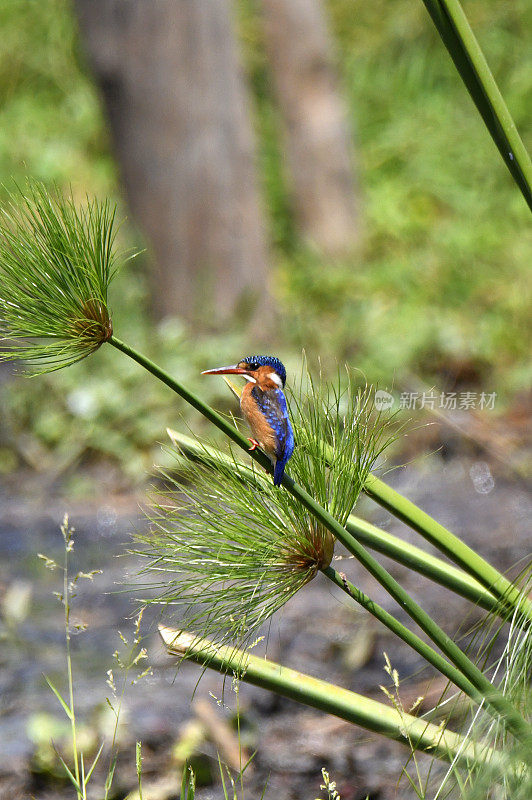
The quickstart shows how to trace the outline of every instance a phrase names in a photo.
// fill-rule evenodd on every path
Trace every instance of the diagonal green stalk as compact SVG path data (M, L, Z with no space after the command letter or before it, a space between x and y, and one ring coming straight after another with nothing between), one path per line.
M480 705L484 702L484 695L465 677L461 671L447 661L423 640L401 623L391 614L374 601L346 578L345 573L339 572L330 566L321 570L324 575L401 639L459 688L469 697Z
M329 566L321 569L324 575L339 587L396 635L400 638L477 703L483 703L483 698L470 681L465 678L461 671L451 664L429 645L363 592L346 579L344 574ZM210 446L201 444L196 441L174 431L169 431L170 437L188 450L187 456L210 461L214 467L222 462L227 466L235 466L231 457ZM258 485L265 479L250 468L238 465L243 477L251 480ZM361 525L367 524L360 520ZM353 522L354 527L359 527ZM493 603L497 602L492 598Z
M362 543L402 564L489 611L497 615L506 614L505 609L497 599L481 584L465 572L444 561L356 516L351 514L345 526ZM171 440L190 457L206 462L232 464L232 458L221 451L174 430L167 430ZM252 480L258 480L257 473L241 464L238 468Z
M359 541L380 553L413 570L478 605L490 612L499 615L505 615L505 610L493 594L467 573L411 544L354 515L350 515L346 524L347 530L355 535Z
M532 210L532 166L530 158L477 40L470 26L459 0L422 0L436 27L440 36L467 88L506 165L524 197L528 205Z
M230 423L221 415L205 403L197 396L166 372L145 356L113 335L107 342L130 357L174 391L244 450L249 451L249 440L245 437ZM271 473L272 469L271 460L258 448L249 453L262 466Z
M454 534L432 518L413 503L371 473L363 490L375 501L420 534L497 597L503 607L518 608L532 620L532 602L527 599L525 603L519 588L509 580Z
M189 658L199 664L226 674L235 674L240 680L334 715L349 722L408 745L410 740L414 747L446 761L456 761L465 767L489 760L493 766L497 753L465 739L458 734L425 721L393 707L276 663L229 646L220 646L192 634L163 626L159 626L159 631L169 654Z
M516 738L528 742L532 736L532 728L506 698L469 659L455 643L409 595L387 571L366 550L353 536L300 486L285 473L281 484L351 552L368 571L387 591L461 672L483 698L494 716L502 718L510 731ZM108 342L128 355L171 388L205 416L245 451L249 451L248 441L225 419L163 370L130 346L112 336ZM249 454L270 473L273 469L270 459L257 448Z
M474 665L456 644L410 596L377 560L373 558L355 538L333 518L306 492L288 476L284 476L283 485L348 549L367 570L386 590L472 684L496 714L501 716L515 737L529 742L532 735L532 728L499 690L493 686L478 667Z
M359 589L349 582L343 573L338 572L329 566L321 570L326 577L338 586L396 635L400 638L477 703L482 703L483 698L472 683L464 677L461 671L451 664L424 641ZM185 449L187 456L212 463L214 467L222 462L231 467L234 463L231 457L210 446L201 444L193 439L175 431L168 431L171 439ZM377 535L386 533L351 515L347 527L353 527L355 533L376 531ZM242 475L260 485L264 479L250 468L238 465ZM440 571L453 568L435 558ZM454 568L458 576L462 576L473 583L472 579ZM496 599L491 596L492 606L497 607ZM478 589L485 592L484 588L477 584ZM399 549L402 543L397 539Z
M481 692L465 677L461 671L451 664L418 636L408 629L394 617L348 580L344 574L329 566L321 570L324 575L382 623L391 631L416 651L428 662L478 704L482 704L484 698Z
M409 500L371 473L364 487L365 493L395 516L417 531L474 579L473 584L464 576L440 562L441 566L433 561L433 557L423 557L423 551L406 545L399 540L393 546L388 534L375 536L377 529L367 523L365 528L354 531L355 520L351 519L351 527L347 524L347 529L356 534L358 539L379 552L383 552L401 562L401 556L405 555L406 563L437 582L450 588L499 615L518 608L532 620L532 603L528 598L525 602L518 587L509 580L458 537Z
M486 588L490 594L494 595L500 604L497 614L503 613L509 609L513 611L518 608L532 621L532 602L527 599L523 602L522 591L474 550L464 543L461 539L432 518L409 500L393 489L371 472L364 486L365 493L395 516L415 530Z

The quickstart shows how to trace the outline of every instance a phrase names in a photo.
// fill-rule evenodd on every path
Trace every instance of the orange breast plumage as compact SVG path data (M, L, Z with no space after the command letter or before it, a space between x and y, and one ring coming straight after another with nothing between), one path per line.
M240 402L241 408L251 429L253 436L258 442L260 447L271 456L276 456L277 446L277 438L273 429L258 406L257 402L253 396L254 384L248 383L244 388L242 392Z

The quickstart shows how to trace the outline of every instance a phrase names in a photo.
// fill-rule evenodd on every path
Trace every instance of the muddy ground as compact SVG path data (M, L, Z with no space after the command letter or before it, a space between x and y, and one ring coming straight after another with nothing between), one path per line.
M59 572L47 569L38 552L58 560L62 559L61 519L67 510L75 529L74 570L103 569L93 580L80 583L73 616L88 629L73 638L74 674L81 743L87 753L95 751L99 738L111 729L107 670L114 666L112 654L120 643L117 630L132 640L135 593L130 587L139 564L127 552L132 530L144 525L138 506L140 496L100 492L85 503L70 503L57 492L52 499L29 474L6 478L0 488L0 596L2 600L2 645L0 653L0 798L74 798L73 789L63 780L50 742L68 754L68 727L57 701L43 679L43 672L64 692L66 685L63 610L53 592L61 589ZM224 688L221 676L207 671L198 683L200 669L187 663L178 670L157 639L155 615L146 614L141 625L152 673L126 689L119 733L121 754L111 797L122 798L136 789L135 741L143 741L144 798L162 800L178 797L179 764L184 754L193 755L199 781L198 800L222 799L215 753L219 748L226 761L235 761L234 716L237 698L230 684ZM342 800L410 798L415 795L401 772L409 754L405 748L329 716L243 684L239 689L242 746L256 755L244 781L245 797L256 800L267 785L264 797L279 800L314 800L319 797L322 766L335 778ZM265 641L259 646L271 659L378 699L384 699L378 684L385 682L383 651L387 652L403 682L401 691L406 705L422 693L428 708L443 686L408 648L318 577L287 604L265 633ZM481 447L454 453L450 448L392 472L387 479L503 570L524 565L530 554L531 494L514 468ZM484 613L457 597L382 558L409 591L451 634L472 626ZM382 605L407 620L383 591L351 558L335 565ZM366 499L357 513L419 545L420 538ZM101 797L104 768L95 770L93 797ZM420 757L421 773L428 771L431 759Z

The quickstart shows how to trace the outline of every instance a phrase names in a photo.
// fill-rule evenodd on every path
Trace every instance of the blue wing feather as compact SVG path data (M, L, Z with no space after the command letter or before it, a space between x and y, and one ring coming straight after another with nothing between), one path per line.
M294 438L288 415L288 411L285 397L282 389L275 389L263 391L257 387L253 387L252 394L266 420L273 430L276 438L276 463L274 473L274 485L280 485L285 467L294 450Z

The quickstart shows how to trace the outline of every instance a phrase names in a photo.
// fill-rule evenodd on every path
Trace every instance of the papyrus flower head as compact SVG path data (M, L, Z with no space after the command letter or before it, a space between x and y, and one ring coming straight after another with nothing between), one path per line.
M3 346L0 360L24 360L33 372L47 372L69 365L91 354L112 335L112 323L108 305L108 287L115 271L114 236L114 208L107 202L88 200L82 208L77 208L72 198L65 198L57 191L51 193L43 184L31 182L25 188L11 194L9 202L0 212L0 338Z

